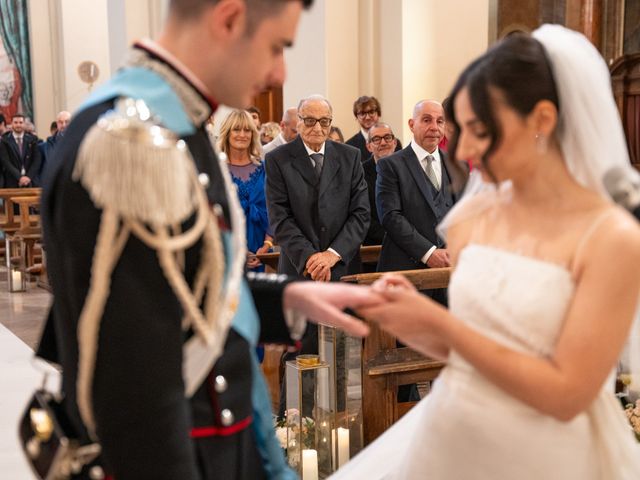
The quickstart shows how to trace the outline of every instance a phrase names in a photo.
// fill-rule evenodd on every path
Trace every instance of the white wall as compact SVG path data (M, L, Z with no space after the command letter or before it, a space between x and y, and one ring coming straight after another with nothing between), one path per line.
M109 78L122 62L128 46L136 39L153 36L158 33L167 10L169 0L28 0L34 100L34 114L37 131L41 137L47 136L49 124L60 110L75 110L90 91L80 79L76 70L80 62L90 60L98 64L100 75L97 85Z
M80 80L77 70L79 64L84 61L92 61L97 64L100 72L96 85L100 84L110 77L111 73L110 42L107 18L108 14L107 0L65 0L60 3L64 7L60 10L59 27L62 33L63 71L65 82L65 97L66 109L72 111L78 107L89 92L88 86ZM100 19L100 21L91 21L91 19Z
M284 109L297 105L300 99L312 94L327 94L328 75L327 68L325 41L325 29L326 7L325 0L317 0L310 10L303 12L298 28L298 32L293 48L285 50L285 58L287 69L287 78L283 87L283 97Z
M58 74L60 66L57 60L56 42L52 38L52 25L55 29L57 19L55 10L52 6L50 0L29 0L28 6L29 18L31 63L34 113L34 121L38 135L46 138L49 133L49 124L54 120L61 101L63 85L60 84Z
M294 48L286 53L289 74L284 86L284 107L296 104L299 99L312 93L319 93L327 96L334 106L334 124L340 126L347 137L356 132L358 127L352 113L352 103L359 95L375 95L382 104L383 121L389 122L405 145L411 138L407 123L415 103L422 98L444 99L461 70L474 58L485 50L488 44L489 0L447 0L317 0L312 10L303 14Z
M486 49L488 43L489 11L493 0L316 0L312 9L303 13L294 47L285 52L288 74L283 90L284 107L295 106L301 98L316 93L326 95L334 106L334 124L341 127L347 137L359 128L352 114L352 102L360 95L374 95L381 101L384 120L390 123L404 144L411 138L406 123L415 102L422 98L444 99L463 66ZM120 63L128 45L136 39L157 34L167 10L168 0L29 0L35 115L38 130L42 136L59 110L74 110L88 93L88 88L78 78L77 67L82 60L93 60L101 70L98 83L105 81Z

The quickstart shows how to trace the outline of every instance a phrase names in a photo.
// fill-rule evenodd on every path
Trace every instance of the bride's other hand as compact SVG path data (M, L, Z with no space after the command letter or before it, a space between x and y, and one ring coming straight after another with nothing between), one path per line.
M402 282L396 283L397 279L395 275L386 290L380 290L380 285L376 286L376 291L385 298L386 302L371 306L358 309L358 314L370 321L375 322L384 330L392 334L409 347L432 358L443 359L448 355L448 346L444 340L445 336L444 324L449 316L448 310L419 292L414 288L408 289Z
M299 282L295 282L290 284L285 288L283 306L285 310L291 309L303 314L311 321L315 323L320 323L341 329L352 335L361 337L369 334L369 327L361 320L342 311L348 308L355 311L359 309L379 304L385 301L383 296L369 287L341 283Z
M388 290L396 288L403 289L410 291L416 292L417 290L415 286L404 276L399 274L391 273L393 274L386 274L374 282L371 287L374 291L382 293Z

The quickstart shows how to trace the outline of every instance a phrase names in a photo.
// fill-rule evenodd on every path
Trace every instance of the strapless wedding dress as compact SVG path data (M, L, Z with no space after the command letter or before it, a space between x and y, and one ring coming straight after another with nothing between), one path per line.
M609 384L604 385L591 406L569 422L561 422L532 408L506 393L484 377L455 352L451 352L446 366L427 397L366 449L330 478L337 480L344 479L514 480L640 480L640 451L623 412ZM462 250L449 287L450 309L455 316L486 336L514 350L544 357L552 354L575 288L570 272L560 265L489 246L470 244Z

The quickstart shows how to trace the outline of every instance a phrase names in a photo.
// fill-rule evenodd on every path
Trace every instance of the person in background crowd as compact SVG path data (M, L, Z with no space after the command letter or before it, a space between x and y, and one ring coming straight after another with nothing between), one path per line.
M395 150L397 144L397 140L390 126L386 123L378 122L369 129L367 148L371 153L370 157L363 163L363 169L368 188L369 199L371 211L371 220L368 232L363 243L365 245L382 245L385 232L379 220L376 205L376 192L375 192L377 176L377 171L376 167L379 160L392 154Z
M297 128L298 119L296 106L285 110L280 124L281 132L270 142L263 146L264 155L274 150L274 149L295 139L298 133Z
M336 126L332 126L330 131L329 134L329 139L335 142L340 143L345 143L344 138L344 136L340 128Z
M260 141L263 146L273 141L281 132L279 124L275 122L267 122L262 125L260 132Z
M254 106L252 106L246 109L246 110L250 115L252 119L253 120L257 130L260 131L261 127L261 113L260 109Z
M332 117L332 107L328 100L317 94L301 100L298 109L299 120L298 127L299 136L293 141L274 150L266 155L267 184L266 189L269 218L276 241L281 248L277 272L321 282L337 281L344 275L358 272L350 271L354 260L359 259L358 253L368 227L370 215L366 184L358 150L346 145L328 140ZM284 357L285 361L299 354L318 353L317 327L310 325L302 340L301 349ZM283 382L279 415L284 414L285 387Z
M66 111L59 112L53 125L55 124L55 131L46 140L42 145L43 146L42 150L43 154L42 159L42 164L40 169L39 176L41 178L47 164L53 156L56 145L63 136L68 125L71 119L71 113Z
M37 177L41 163L41 159L37 137L25 131L25 115L18 113L12 117L12 131L4 134L0 141L0 162L4 169L4 188L9 188L32 187L37 186Z
M234 110L226 118L221 125L218 140L218 149L226 154L229 170L237 189L237 193L246 218L247 258L247 268L256 271L264 271L264 267L255 255L268 252L273 245L273 237L268 233L269 225L265 196L265 174L264 165L261 159L261 149L258 139L258 133L248 112L241 110Z
M366 146L368 139L368 130L376 123L380 120L381 114L381 105L377 98L372 96L361 96L353 103L353 113L360 127L359 131L345 142L348 144L357 148L361 151L361 158L364 162L371 155ZM396 150L400 150L402 147L399 139L396 146Z
M6 117L5 119L4 115L0 114L0 136L5 134L8 130L6 122Z

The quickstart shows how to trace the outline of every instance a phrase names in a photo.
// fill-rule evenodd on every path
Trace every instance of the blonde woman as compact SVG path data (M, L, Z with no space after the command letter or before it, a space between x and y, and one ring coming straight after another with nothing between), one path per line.
M229 170L236 185L239 198L246 217L246 230L248 254L247 267L255 271L263 271L264 267L255 255L265 253L273 246L273 239L269 232L269 224L265 196L265 172L263 163L261 159L262 149L259 139L259 134L251 117L245 110L233 110L222 123L218 140L218 148L227 155Z

